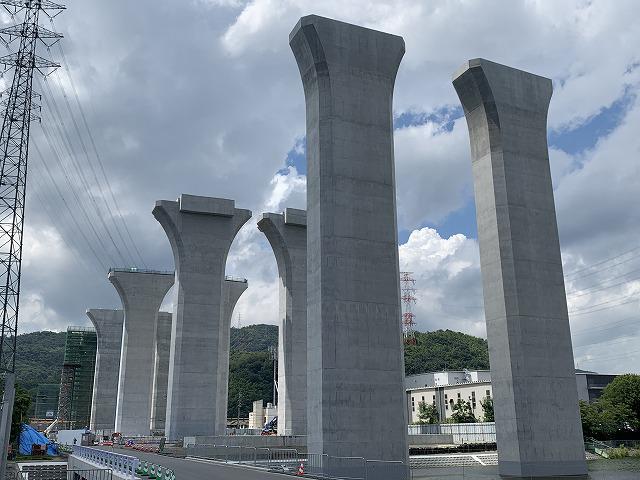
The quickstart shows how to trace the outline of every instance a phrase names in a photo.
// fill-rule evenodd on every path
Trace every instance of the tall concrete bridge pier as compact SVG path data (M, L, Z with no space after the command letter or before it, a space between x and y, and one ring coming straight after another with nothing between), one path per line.
M306 100L307 150L307 242L308 298L307 320L308 370L307 397L308 414L307 435L309 452L341 456L359 456L371 459L406 461L408 455L400 307L392 118L392 102L395 77L404 52L404 40L400 37L316 16L308 16L301 19L290 34L290 43L300 71Z
M120 296L124 310L124 324L121 355L115 429L124 435L149 435L155 359L156 329L159 309L166 294L174 282L174 273L126 269L111 269L108 277Z
M216 430L220 434L224 436L227 422L228 391L229 371L230 339L230 331L233 312L236 304L239 299L248 287L248 283L246 279L237 279L230 277L226 277L223 283L222 299L223 305L222 309L221 324L220 343L218 351L218 359L217 374L219 374L217 400L217 419Z
M278 365L278 435L305 435L307 424L306 404L307 378L307 254L306 211L287 208L284 214L264 213L257 226L266 236L273 250L276 259L279 275L279 314Z
M165 427L166 405L171 336L172 314L168 312L159 312L158 316L156 332L155 353L152 396L150 427L151 432L164 432Z
M218 417L220 413L219 400L221 376L219 372L220 347L223 321L222 287L227 256L231 245L238 231L251 216L251 211L236 208L233 200L187 195L183 194L177 201L159 200L152 212L165 231L173 251L176 270L176 296L174 305L167 400L166 435L171 440L197 435L210 436L220 433Z
M552 93L552 83L549 79L482 59L475 59L467 62L454 77L453 83L464 109L470 136L484 300L493 388L500 475L532 477L582 475L587 472L575 380L574 365L547 143L547 112Z
M101 309L89 309L85 312L96 329L97 337L97 346L90 422L89 429L94 432L106 431L110 433L114 432L118 387L118 380L123 330L124 314L123 310Z

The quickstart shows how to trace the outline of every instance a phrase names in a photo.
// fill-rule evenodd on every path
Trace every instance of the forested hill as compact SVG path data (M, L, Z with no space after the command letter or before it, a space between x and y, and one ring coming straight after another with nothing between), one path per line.
M407 375L443 370L482 369L489 369L488 345L485 339L449 330L439 330L425 333L416 332L416 345L405 346L405 371Z
M17 342L16 369L16 382L24 388L30 391L34 399L38 385L48 383L59 383L64 357L64 348L66 336L66 332L59 332L42 331L18 335Z
M260 324L231 329L231 347L228 414L235 418L240 403L241 416L246 417L251 409L251 401L262 398L267 402L272 401L272 383L273 375L272 360L268 352L270 346L276 347L278 340L278 326ZM486 340L450 330L439 330L434 332L416 333L417 345L405 346L405 370L407 374L412 374L449 369L489 369L487 344ZM31 391L34 399L38 384L45 383L59 383L64 354L65 332L58 333L45 331L18 335L18 355L16 361L17 383Z
M264 351L268 351L270 346L277 346L278 340L278 329L276 325L257 324L247 326L240 328L231 327L231 338L230 343L231 347L231 351L255 352Z

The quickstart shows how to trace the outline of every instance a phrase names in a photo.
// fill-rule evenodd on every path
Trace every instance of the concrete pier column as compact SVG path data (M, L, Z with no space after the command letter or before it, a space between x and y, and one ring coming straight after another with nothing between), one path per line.
M454 77L453 83L464 109L470 135L482 277L494 400L500 475L524 477L582 475L587 473L576 386L574 365L547 143L547 112L552 93L552 83L549 79L482 59L475 59L467 62Z
M198 435L210 436L218 434L220 365L219 360L223 309L222 288L228 251L238 231L251 216L251 211L236 208L233 200L187 195L183 195L176 201L158 201L152 212L165 231L173 250L176 272L176 296L174 305L167 402L166 435L171 440Z
M153 377L155 361L156 328L159 308L166 294L174 282L174 273L142 271L131 269L111 269L108 277L120 296L124 309L124 318L115 429L124 435L149 435L150 431L151 406L153 387Z
M226 277L223 286L222 301L223 303L221 321L221 325L220 344L218 352L218 366L217 370L219 377L218 383L217 406L218 409L216 430L219 434L224 435L226 430L227 418L228 394L229 370L230 340L230 332L232 317L235 306L241 295L245 292L248 287L248 283L246 279L237 279L230 277Z
M165 426L166 405L170 351L171 334L172 314L168 312L159 312L158 316L156 332L155 355L153 381L151 415L150 428L151 432L164 432Z
M273 249L279 271L279 311L278 368L278 435L306 435L307 343L307 255L306 211L287 208L284 214L264 213L257 227L264 233Z
M308 176L307 181L307 256L308 284L307 335L308 344L307 433L309 452L341 456L360 456L371 459L407 460L407 437L400 307L392 118L392 102L395 77L404 52L404 40L400 37L316 16L307 16L300 20L290 35L290 43L301 74L306 102Z
M123 310L101 309L88 309L86 313L96 330L97 336L97 346L90 423L90 431L97 432L113 433L115 429L115 422L118 386L118 380L122 342L124 315Z

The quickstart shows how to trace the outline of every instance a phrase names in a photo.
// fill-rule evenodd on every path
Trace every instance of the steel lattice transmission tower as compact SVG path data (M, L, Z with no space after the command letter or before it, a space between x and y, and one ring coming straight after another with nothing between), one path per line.
M402 325L404 342L408 345L416 345L415 329L415 315L412 311L412 307L416 301L415 292L416 294L415 281L412 276L412 272L400 272L401 293L402 307L402 317L401 321Z
M0 478L4 477L8 432L13 404L13 396L20 285L29 134L31 121L40 118L32 112L40 108L33 101L34 94L32 89L34 70L46 76L59 65L37 55L37 47L40 42L48 48L60 40L63 36L42 27L37 23L41 12L51 18L60 13L65 7L46 0L0 0L0 5L13 17L24 11L24 23L0 29L3 43L8 46L19 40L19 50L0 58L0 65L4 65L5 71L14 68L12 84L7 92L3 93L5 111L0 136L0 301L1 308L0 371L4 385L4 397L0 430L0 439L3 443L0 452Z

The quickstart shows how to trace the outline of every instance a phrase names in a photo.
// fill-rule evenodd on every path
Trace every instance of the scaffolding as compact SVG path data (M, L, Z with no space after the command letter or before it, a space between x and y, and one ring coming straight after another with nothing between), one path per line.
M53 420L57 417L58 407L60 384L42 384L38 386L34 412L34 417L37 419L49 419Z
M65 345L65 353L60 387L58 417L63 427L69 429L78 429L88 427L90 419L97 341L97 337L95 329L87 327L68 327Z

